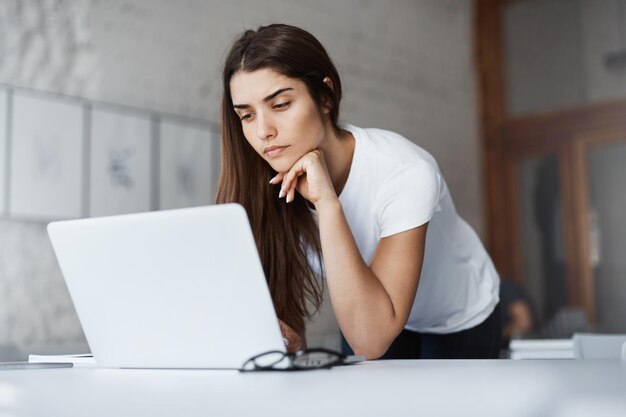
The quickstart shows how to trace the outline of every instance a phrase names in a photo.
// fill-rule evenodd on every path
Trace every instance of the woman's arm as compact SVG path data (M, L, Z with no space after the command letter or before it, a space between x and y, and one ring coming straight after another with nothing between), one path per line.
M410 230L381 239L369 268L361 257L338 200L316 205L319 218L320 235L327 283L334 312L342 332L355 353L373 359L382 356L404 327L411 311L417 288L423 260L427 224Z
M320 235L326 277L332 305L340 328L355 353L371 359L382 356L406 324L416 293L423 260L427 224L381 239L369 267L361 256L345 217L343 210L330 180L323 155L318 149L305 155L286 173L279 173L270 183L282 183L280 197L286 196L287 202L293 201L295 190L313 204L318 212Z
M291 353L306 349L306 339L304 334L299 334L288 325L281 320L279 320L279 324L282 336L285 342L287 351Z

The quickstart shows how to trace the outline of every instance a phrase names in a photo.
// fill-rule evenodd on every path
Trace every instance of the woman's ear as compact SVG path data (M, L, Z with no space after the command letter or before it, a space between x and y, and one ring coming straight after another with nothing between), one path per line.
M333 106L332 105L332 101L327 97L326 96L323 100L323 106L322 104L324 114L325 114L329 113ZM333 92L334 90L333 84L331 78L327 76L323 80L324 84L325 83Z
M334 91L334 88L333 83L330 77L326 76L323 80L324 83L328 85L329 88L333 91Z
M332 109L332 104L331 100L326 97L321 101L323 101L322 106L322 111L324 114L328 114Z

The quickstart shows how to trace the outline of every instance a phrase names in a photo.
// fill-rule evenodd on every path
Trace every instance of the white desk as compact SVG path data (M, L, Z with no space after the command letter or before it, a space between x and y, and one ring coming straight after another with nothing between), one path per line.
M626 416L626 364L616 361L577 361L569 360L521 361L494 360L490 361L386 361L368 362L348 367L310 372L240 374L235 371L188 370L126 370L87 368L0 371L0 416L114 416L303 416L429 416L526 416L585 417Z

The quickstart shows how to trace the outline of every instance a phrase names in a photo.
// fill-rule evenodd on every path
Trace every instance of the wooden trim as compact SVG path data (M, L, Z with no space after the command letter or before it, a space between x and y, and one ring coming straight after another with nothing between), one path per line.
M593 282L593 278L589 258L590 249L588 227L588 187L587 183L588 173L586 158L585 146L583 141L575 141L573 144L573 174L575 177L575 185L573 188L573 199L575 229L577 232L577 254L575 262L575 266L579 273L580 278L579 283L581 295L581 302L585 309L589 320L595 322L595 292Z
M501 21L501 0L474 0L474 51L477 82L479 89L479 120L481 131L481 155L483 170L483 184L485 203L485 224L487 228L487 238L486 245L499 272L503 275L512 275L512 268L509 255L510 237L507 232L505 193L505 184L502 174L503 170L501 130L506 116L504 93L504 68Z
M588 132L581 134L574 135L574 142L583 145L587 148L623 143L626 142L626 119L622 121L621 126L617 126L605 129L600 129L592 132Z
M565 262L565 271L566 293L567 305L574 306L580 304L580 299L579 276L581 272L576 260L579 258L578 241L578 228L574 220L577 216L578 212L578 208L577 204L572 204L576 197L576 185L579 181L576 175L577 169L577 163L573 161L574 155L572 148L569 144L564 143L560 146L559 157L559 171L561 190L561 206L563 226L563 238Z
M514 281L523 286L525 285L525 278L523 261L524 255L523 251L521 226L520 193L519 160L508 162L504 171L506 176L506 180L508 191L503 197L507 203L506 209L509 214L507 218L508 224L506 231L510 239L508 250L511 261L511 271L510 275Z
M476 59L475 63L478 77L478 82L481 93L480 113L484 137L489 144L499 140L499 132L506 117L504 94L504 64L502 40L501 15L501 7L500 0L475 0L475 29L474 46Z
M626 100L617 100L609 102L594 104L581 107L558 111L506 121L503 127L503 139L508 145L514 142L527 142L538 141L543 142L578 134L584 131L591 131L599 129L604 129L608 126L623 125L626 120Z

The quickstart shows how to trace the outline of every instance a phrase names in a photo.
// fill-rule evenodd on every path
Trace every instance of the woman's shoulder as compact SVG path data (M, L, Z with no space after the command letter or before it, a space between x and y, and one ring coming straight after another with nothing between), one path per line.
M369 161L373 162L377 160L383 163L387 163L391 164L397 168L402 165L408 164L409 165L426 163L434 167L438 172L438 166L436 160L428 151L411 141L401 134L388 130L377 128L362 128L351 125L345 125L344 128L352 133L356 140L358 148Z

